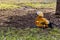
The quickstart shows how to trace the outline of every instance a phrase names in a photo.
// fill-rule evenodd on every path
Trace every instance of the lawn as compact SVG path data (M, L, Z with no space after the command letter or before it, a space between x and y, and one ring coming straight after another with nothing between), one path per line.
M10 4L0 3L0 9L11 9L18 8L21 7L13 4Z
M49 29L44 29L44 30L40 28L27 28L23 29L12 27L0 27L0 40L60 40L60 29L59 28ZM34 8L54 8L54 10L56 6L55 5L56 3L45 4L37 3L23 3L24 5L33 7ZM21 5L13 4L0 3L0 9L10 9L21 8L22 6Z
M47 29L35 28L28 28L22 29L18 28L18 29L14 27L1 27L0 30L0 40L60 40L60 29L56 28L52 29Z
M56 3L47 3L49 4L45 3L25 3L26 6L30 6L34 8L55 8L56 7Z
M17 3L14 4L10 3L6 4L8 3L0 3L0 9L10 9L19 8L23 7L21 5L33 7L31 8L49 8L56 9L56 3L47 3L49 4L45 3L46 4L42 3L19 3L15 4ZM19 4L20 5L16 5L18 4Z

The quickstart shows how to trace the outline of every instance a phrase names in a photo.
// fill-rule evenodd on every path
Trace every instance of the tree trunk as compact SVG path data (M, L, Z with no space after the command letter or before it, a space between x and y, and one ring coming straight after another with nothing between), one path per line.
M60 15L60 0L57 0L56 11L56 15Z

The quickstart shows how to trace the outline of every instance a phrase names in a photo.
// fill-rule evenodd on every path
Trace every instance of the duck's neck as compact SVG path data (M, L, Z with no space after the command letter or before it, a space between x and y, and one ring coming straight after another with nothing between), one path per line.
M38 16L40 18L44 18L42 16Z

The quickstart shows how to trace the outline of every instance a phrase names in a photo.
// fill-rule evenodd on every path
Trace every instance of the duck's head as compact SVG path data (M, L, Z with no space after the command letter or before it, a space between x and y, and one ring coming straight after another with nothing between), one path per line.
M41 17L44 17L44 15L42 11L37 11L37 15Z

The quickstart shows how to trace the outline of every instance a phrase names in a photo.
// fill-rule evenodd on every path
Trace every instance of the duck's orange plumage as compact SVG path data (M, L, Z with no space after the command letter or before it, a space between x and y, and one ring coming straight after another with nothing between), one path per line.
M41 12L38 12L38 15L35 20L35 25L38 27L48 27L49 22L45 17L44 19L42 11L40 15L39 13Z

